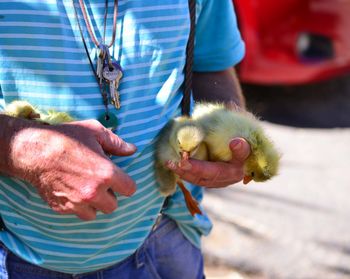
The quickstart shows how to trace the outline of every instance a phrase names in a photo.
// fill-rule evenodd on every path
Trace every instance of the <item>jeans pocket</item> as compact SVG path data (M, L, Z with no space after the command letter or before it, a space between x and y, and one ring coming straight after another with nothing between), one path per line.
M151 255L146 251L144 251L146 260L145 265L149 273L152 278L153 279L161 279L165 277L161 277L161 276L158 272L158 270L156 266L155 267L155 262Z
M159 234L155 233L153 240L153 248L148 250L153 260L160 278L175 279L181 278L192 279L203 279L204 275L203 266L203 257L200 249L193 245L182 233L174 221L171 221L159 231Z

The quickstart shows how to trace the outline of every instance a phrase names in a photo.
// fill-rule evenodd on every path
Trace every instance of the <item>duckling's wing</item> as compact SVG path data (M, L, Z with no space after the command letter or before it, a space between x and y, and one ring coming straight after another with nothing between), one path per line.
M160 192L162 195L166 196L170 195L174 193L176 189L176 176L172 171L165 167L165 164L169 161L178 161L176 153L170 144L170 138L171 130L174 126L174 122L172 119L160 132L156 141L155 146L155 174L158 184Z
M160 192L163 196L168 196L173 194L176 190L176 175L170 170L166 168L163 164L159 162L155 162L155 173L156 179L158 183L158 187Z
M58 112L53 110L49 110L46 115L42 115L41 120L42 121L46 123L51 125L55 125L67 122L70 122L74 120L72 116L65 112Z
M180 158L180 157L174 149L171 144L171 140L170 137L172 133L172 130L175 128L176 124L174 120L170 120L167 124L160 132L156 141L155 146L155 151L156 161L160 162L164 164L169 161L179 162Z

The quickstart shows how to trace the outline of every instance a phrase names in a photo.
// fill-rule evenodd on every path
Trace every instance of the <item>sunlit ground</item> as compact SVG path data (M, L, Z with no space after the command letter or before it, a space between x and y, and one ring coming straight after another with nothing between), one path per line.
M340 78L333 84L324 83L321 87L309 86L310 94L302 89L295 92L295 101L290 90L278 96L278 91L252 92L255 87L249 89L248 103L250 107L256 106L262 115L269 122L265 122L264 126L282 152L283 156L280 175L271 181L263 184L239 185L222 190L207 191L204 205L215 223L212 234L203 240L203 248L207 261L207 278L212 279L216 278L293 279L312 279L316 278L335 279L350 278L350 234L350 225L348 221L350 214L350 177L349 173L350 153L350 85L349 78Z

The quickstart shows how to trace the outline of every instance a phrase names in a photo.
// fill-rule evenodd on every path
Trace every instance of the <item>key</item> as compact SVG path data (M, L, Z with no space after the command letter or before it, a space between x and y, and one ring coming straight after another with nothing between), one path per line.
M117 84L119 87L119 82L123 75L121 68L119 64L115 62L113 62L104 66L102 76L103 74L103 78L108 82L109 82L117 80Z
M110 81L109 84L109 89L111 97L111 103L114 104L114 98L113 93L115 90L115 83L112 81Z
M123 76L123 72L121 66L120 67L119 63L113 63L114 68L118 69L117 70L118 75L117 76L115 80L114 79L115 83L115 88L117 89L119 88L120 80L121 80Z
M105 66L103 70L103 77L108 84L109 82L111 101L111 102L118 110L120 107L120 97L118 89L120 81L123 75L121 68L119 64L115 62L113 62L110 64Z
M107 54L106 53L106 46L102 45L100 45L99 48L99 53L97 61L97 67L96 71L99 81L100 85L102 84L103 74L103 69L104 67Z
M115 80L113 83L112 81L113 85L113 91L109 91L111 92L112 102L112 104L117 108L115 109L120 109L121 105L120 100L120 95L118 89L119 81Z

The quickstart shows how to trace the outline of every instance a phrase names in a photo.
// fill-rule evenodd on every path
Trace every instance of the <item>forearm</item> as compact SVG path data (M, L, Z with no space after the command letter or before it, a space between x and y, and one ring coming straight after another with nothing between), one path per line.
M223 102L231 106L237 106L245 110L245 101L240 84L235 71L234 68L230 68L223 71L217 72L193 72L193 94L195 101Z
M36 124L29 121L16 118L12 117L2 114L0 114L0 169L0 173L13 176L15 175L13 167L14 162L11 154L12 152L12 144L14 139L19 132L24 129L32 126Z

